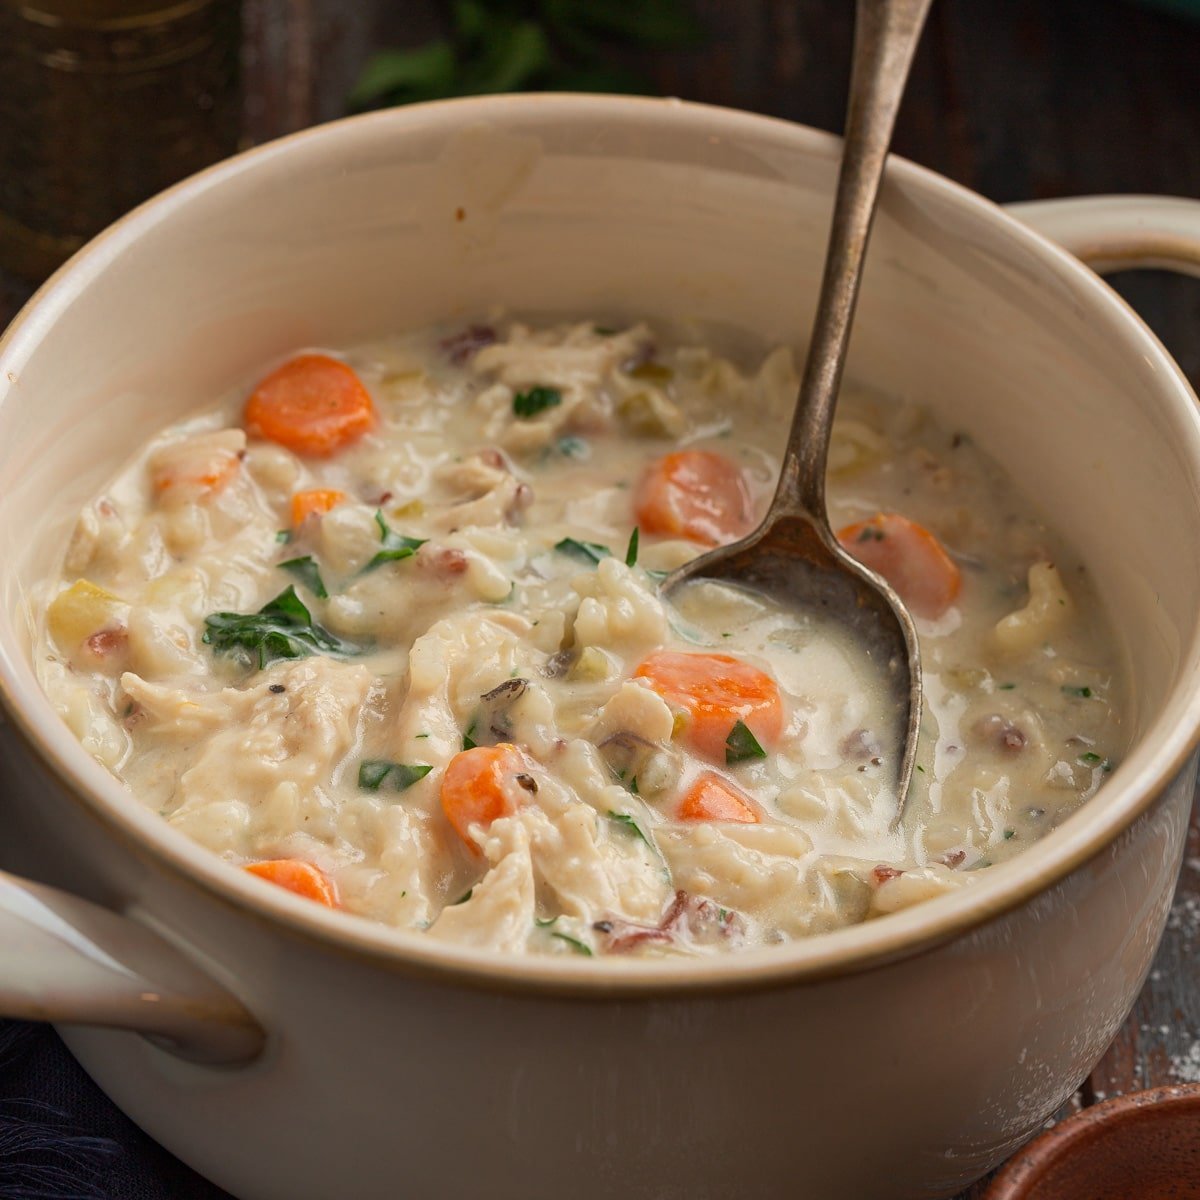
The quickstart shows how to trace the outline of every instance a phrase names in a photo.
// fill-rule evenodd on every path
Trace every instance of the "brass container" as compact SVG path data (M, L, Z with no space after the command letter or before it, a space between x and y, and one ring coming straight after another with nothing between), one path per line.
M236 150L240 128L239 55L241 35L241 0L0 0L0 266L32 282L42 279L99 230L155 192Z

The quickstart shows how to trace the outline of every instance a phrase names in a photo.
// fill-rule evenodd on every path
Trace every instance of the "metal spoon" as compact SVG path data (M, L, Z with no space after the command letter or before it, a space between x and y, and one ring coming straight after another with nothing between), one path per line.
M809 350L776 493L761 525L744 539L702 555L671 573L661 584L664 596L686 582L707 578L742 585L772 596L793 609L823 612L845 625L868 656L885 674L894 699L895 745L904 744L897 777L897 821L902 814L914 767L921 715L922 691L918 643L912 619L893 589L880 577L862 566L841 547L831 530L826 509L825 475L830 433L879 186L900 100L930 0L858 0L850 93L842 161L822 283Z

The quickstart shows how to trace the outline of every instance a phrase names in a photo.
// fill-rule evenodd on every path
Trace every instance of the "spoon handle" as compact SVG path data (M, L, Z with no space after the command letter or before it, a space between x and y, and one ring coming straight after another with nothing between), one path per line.
M808 353L779 483L768 518L787 514L803 515L826 528L825 473L833 411L838 393L879 186L904 86L931 0L857 0L852 69L843 154L822 283Z

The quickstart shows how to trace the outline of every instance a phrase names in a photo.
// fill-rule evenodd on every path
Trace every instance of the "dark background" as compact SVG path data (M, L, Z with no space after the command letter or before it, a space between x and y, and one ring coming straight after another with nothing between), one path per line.
M1144 192L1200 197L1200 22L1123 0L935 0L895 137L895 150L1000 202L1104 192ZM47 1028L0 1024L0 1200L99 1197L120 1200L218 1200L220 1193L164 1154L103 1100ZM693 0L702 35L693 46L665 50L633 45L614 49L614 59L645 74L653 91L780 116L838 131L848 82L853 8L851 0ZM445 8L431 0L244 0L243 141L247 146L345 113L349 95L371 53L386 47L417 45L446 31ZM1192 958L1200 940L1200 832L1194 822L1179 894L1155 969L1130 1021L1068 1110L1141 1087L1200 1078L1200 970ZM1137 271L1114 282L1173 352L1195 385L1200 379L1200 282ZM10 319L32 288L0 272L0 325ZM67 1129L84 1138L67 1146L60 1136Z

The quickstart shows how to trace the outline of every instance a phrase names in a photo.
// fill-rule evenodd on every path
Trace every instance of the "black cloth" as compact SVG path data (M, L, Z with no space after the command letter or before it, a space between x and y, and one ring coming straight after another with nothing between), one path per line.
M0 1200L230 1200L227 1193L209 1183L163 1149L117 1109L82 1070L51 1026L0 1021Z

